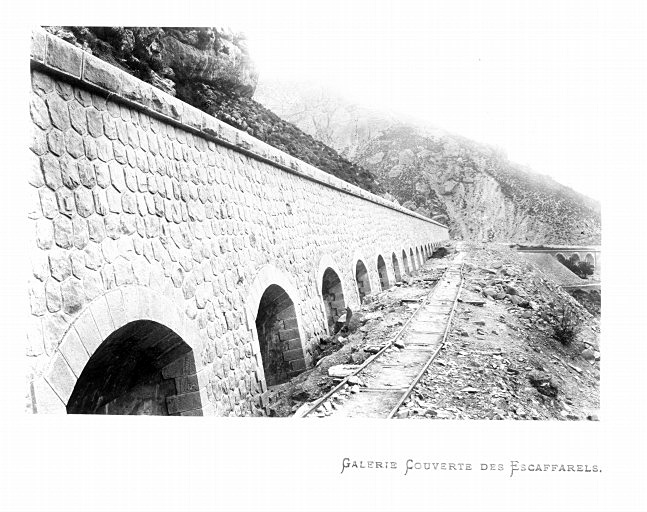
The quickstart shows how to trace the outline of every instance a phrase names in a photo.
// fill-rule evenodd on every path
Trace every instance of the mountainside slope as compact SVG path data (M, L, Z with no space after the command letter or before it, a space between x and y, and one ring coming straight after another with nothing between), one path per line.
M600 244L600 208L597 202L547 177L534 173L511 162L497 150L440 130L420 127L416 121L395 118L393 114L383 115L354 105L324 91L293 84L273 81L261 82L255 94L256 98L315 137L325 138L326 142L375 175L388 194L404 206L449 225L452 237L473 240L565 244Z
M285 152L337 177L376 194L382 194L383 190L368 171L340 156L335 150L283 119L252 99L258 78L248 52L244 36L219 28L101 27L69 27L52 26L44 28L51 33L151 84L187 103Z

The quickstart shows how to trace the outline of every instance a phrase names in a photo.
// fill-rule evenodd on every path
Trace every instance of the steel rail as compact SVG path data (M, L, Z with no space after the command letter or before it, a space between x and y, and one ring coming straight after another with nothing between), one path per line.
M445 327L443 337L438 347L434 352L398 402L391 411L387 417L387 419L392 419L402 405L410 395L413 390L445 344L447 338L449 333L462 288L464 280L463 273L463 265L462 262L459 270L461 277L460 283L455 297L453 303L449 318Z
M398 332L390 342L382 347L379 351L370 357L348 376L344 377L342 381L321 398L314 402L314 404L298 417L303 418L320 407L323 403L345 386L351 377L356 376L375 360L379 357L397 341L404 333L409 324L424 305L426 305L440 280L440 278L433 286L427 295Z
M304 412L299 415L293 417L303 418L315 411L325 402L345 387L349 379L358 375L377 359L384 354L384 352L393 346L396 341L405 333L409 325L419 312L430 300L439 282L447 277L452 267L448 266L444 273L435 283L430 291L398 332L389 343L383 346L379 351L369 358L361 365L327 393L322 397L316 401ZM463 278L462 273L463 266L462 262L459 271L461 274L461 281L458 294L454 300L453 306L450 315L441 344L441 348L448 333L448 329L451 322L459 294L462 287ZM405 398L399 402L397 407L399 407L409 394L430 363L435 358L435 354L426 364L424 369L411 386L407 389ZM388 418L392 417L391 413Z

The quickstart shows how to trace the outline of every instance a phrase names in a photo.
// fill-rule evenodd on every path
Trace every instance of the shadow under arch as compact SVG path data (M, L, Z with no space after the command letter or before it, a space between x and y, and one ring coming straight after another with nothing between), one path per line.
M190 380L192 375L197 392L198 381L194 355L190 347L177 333L160 323L149 320L136 320L117 329L105 339L90 358L78 379L66 407L69 414L168 415L191 411L202 412L202 403L199 393L188 397L183 385L178 386L178 379ZM186 401L192 402L188 406L181 403Z
M283 354L283 359L287 359L289 363L288 372L299 372L309 364L309 357L303 342L306 338L303 331L300 315L301 296L293 278L289 273L267 263L257 273L248 292L245 302L250 327L254 326L252 339L253 351L256 356L257 368L260 379L267 385L271 385L279 376L268 377L265 373L265 367L269 364L269 360L263 357L263 350L268 351L265 347L269 343L269 338L263 338L266 334L271 337L273 332L269 327L272 322L272 316L266 308L275 302L279 301L274 318L277 322L283 322L282 329L287 330L294 329L295 323L297 332L284 333L284 337L289 336L288 346L294 347L286 350L301 350L301 358L297 357L300 353L294 352ZM289 300L289 302L280 296L279 289L283 291ZM276 365L277 361L273 361L272 368ZM299 363L299 359L303 360L303 364ZM299 347L296 342L298 335ZM258 331L261 323L261 332Z
M595 258L592 253L586 253L585 258L584 256L584 261L592 266L593 269L595 269Z
M50 367L43 378L33 382L33 399L38 412L85 414L128 414L175 415L180 414L201 415L211 408L206 398L205 381L200 357L202 346L197 330L190 322L186 322L182 313L174 303L161 294L146 287L137 285L126 285L112 290L96 298L85 307L67 330L51 359ZM191 386L191 395L186 398L186 388L178 388L178 379Z
M390 286L388 273L387 269L386 264L382 255L378 255L377 260L377 270L380 283L381 291L387 290Z
M402 275L401 275L399 263L397 257L395 253L392 253L392 264L395 278L395 282L398 282L402 281Z
M283 383L302 372L306 367L302 341L300 334L296 310L293 301L284 289L278 285L272 284L264 292L259 303L255 323L266 386L271 386Z
M406 251L403 248L402 252L402 256L403 268L405 274L410 274L411 272Z
M357 259L355 267L355 277L357 285L360 302L361 303L365 297L371 293L371 286L368 272L367 268L361 259Z

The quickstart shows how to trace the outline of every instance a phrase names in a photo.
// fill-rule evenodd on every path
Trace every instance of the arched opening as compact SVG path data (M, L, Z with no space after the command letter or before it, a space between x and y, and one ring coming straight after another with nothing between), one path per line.
M409 267L407 255L405 251L403 249L402 254L403 267L405 274L410 274L410 269Z
M578 264L580 262L580 258L579 254L575 253L574 253L569 257L569 261L574 264Z
M301 373L306 368L298 324L296 311L292 300L283 288L277 285L270 285L263 294L260 301L256 318L256 327L266 383L269 386L280 384Z
M345 304L342 286L339 276L332 268L328 267L323 274L322 285L322 295L324 302L327 321L329 332L333 332L336 321L341 315L345 313Z
M194 357L191 347L175 332L162 324L149 320L138 320L129 323L116 330L105 339L89 359L77 381L66 407L69 414L157 415L176 415L184 411L201 416L202 410Z
M394 252L392 255L392 263L396 282L401 282L402 278L397 258Z
M589 264L594 268L595 268L595 261L593 256L591 253L587 253L585 256L585 262Z
M556 258L560 263L565 264L566 260L566 259L563 254L559 253L557 253L556 256Z
M385 262L382 256L379 254L377 262L377 267L380 284L382 290L385 290L389 288L389 282L387 270Z
M362 303L365 296L371 293L370 281L366 267L362 261L358 260L356 265L355 274L360 301Z
M415 259L413 250L410 248L409 254L410 258L411 270L413 271L417 268L419 267L418 261Z

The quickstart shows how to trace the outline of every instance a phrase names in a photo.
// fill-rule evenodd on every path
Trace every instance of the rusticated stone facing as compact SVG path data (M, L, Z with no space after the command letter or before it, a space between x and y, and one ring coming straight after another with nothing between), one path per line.
M195 333L187 340L196 367L164 367L165 378L175 379L177 394L167 398L169 414L257 415L260 396L266 389L255 321L263 291L273 283L284 288L295 308L281 335L290 347L289 360L298 363L295 372L310 364L313 346L327 331L320 276L330 266L339 276L346 306L359 304L355 273L358 257L365 264L372 293L381 289L377 268L378 254L386 261L386 276L393 282L392 255L413 254L447 238L446 228L307 165L220 122L50 36L44 57L40 32L34 34L32 82L32 119L34 132L46 142L32 145L35 170L29 181L32 188L30 211L33 275L29 283L31 324L27 351L31 364L33 402L37 411L61 412L86 362L113 330L137 320L155 320L177 333ZM87 65L81 77L80 58ZM112 90L113 95L102 95L100 89Z

